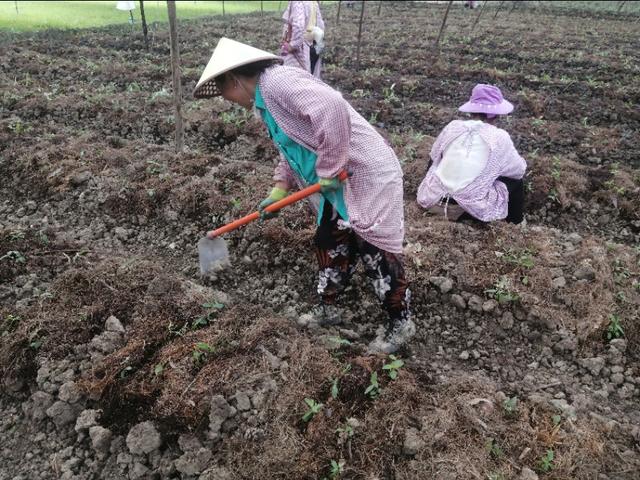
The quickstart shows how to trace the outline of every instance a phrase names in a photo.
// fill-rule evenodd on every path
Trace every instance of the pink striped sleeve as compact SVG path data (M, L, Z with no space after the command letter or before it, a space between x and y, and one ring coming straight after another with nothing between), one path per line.
M317 157L316 164L316 172L319 177L328 178L334 178L347 165L351 134L351 121L347 103L338 92L325 85L312 84L312 88L306 88L305 82L299 82L292 87L291 95L287 97L286 101L290 108L300 116L309 119L315 140Z
M276 182L281 182L286 184L289 190L293 189L295 186L295 181L293 172L288 162L281 153L280 156L280 160L277 166L276 166L273 178Z
M306 27L306 19L304 2L300 1L292 1L289 8L291 9L290 22L292 26L292 32L291 39L289 43L292 50L302 50L304 39L304 34Z
M519 179L523 177L526 169L526 162L519 154L516 149L510 136L506 131L502 131L500 137L500 147L502 156L505 160L500 172L500 176L506 176L504 177Z
M434 166L438 165L442 157L442 153L444 146L445 141L448 140L448 132L451 122L443 129L434 142L431 149L430 156L433 162Z

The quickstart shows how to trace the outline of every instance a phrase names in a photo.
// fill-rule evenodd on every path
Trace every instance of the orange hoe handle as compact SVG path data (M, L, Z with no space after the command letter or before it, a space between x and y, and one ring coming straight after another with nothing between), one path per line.
M274 212L279 210L286 206L290 205L314 194L320 192L321 188L320 183L315 184L298 191L266 207L264 210L268 212ZM248 215L223 226L215 230L209 231L206 236L211 239L234 230L261 217L259 212L255 212ZM338 174L338 179L344 182L349 177L349 173L345 169Z

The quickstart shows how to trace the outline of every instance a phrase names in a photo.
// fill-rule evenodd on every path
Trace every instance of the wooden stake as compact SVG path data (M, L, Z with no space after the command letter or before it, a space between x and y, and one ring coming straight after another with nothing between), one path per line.
M339 0L338 3L337 15L336 20L336 24L339 24L340 18L341 2L342 4L341 0Z
M139 0L141 17L144 41L146 50L149 50L148 31L145 14L144 11L144 2L143 0Z
M498 6L496 12L494 16L494 20L496 19L501 8L504 3L504 0L502 0Z
M175 0L167 0L169 22L170 36L171 63L173 80L175 115L176 134L175 132L176 150L177 153L181 153L183 149L183 121L181 113L181 103L182 97L180 71L180 62L178 41L176 19L176 11Z
M18 4L17 0L15 0L14 4L15 3L16 14L19 14L18 5Z
M222 0L222 11L224 17L225 15L225 2L226 1Z
M358 37L357 44L356 68L356 70L360 70L360 59L361 41L361 37L363 21L364 14L365 8L365 2L366 1L362 0L361 5L361 13L359 23Z
M263 1L261 0L260 4L261 8L261 17L263 17L264 16Z
M379 16L381 13L381 7L383 2L381 1L378 2L378 6L377 15Z
M447 6L447 7L441 26L436 42L436 48L439 44L442 36L446 25L446 23L451 6L454 0L450 0Z
M472 27L471 33L472 35L479 21L481 15L485 8L487 4L488 0L485 0L480 9L480 10Z

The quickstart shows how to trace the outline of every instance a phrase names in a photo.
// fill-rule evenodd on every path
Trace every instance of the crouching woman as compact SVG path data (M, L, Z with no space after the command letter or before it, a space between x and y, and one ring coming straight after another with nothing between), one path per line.
M501 91L496 86L479 84L474 87L470 100L458 109L462 112L471 113L471 119L453 121L447 125L434 142L431 152L431 165L418 190L417 200L420 205L434 213L455 221L474 219L483 222L502 220L516 224L522 222L524 215L524 187L523 178L526 168L526 162L517 152L509 134L494 125L498 116L509 114L513 109L513 105L503 98Z

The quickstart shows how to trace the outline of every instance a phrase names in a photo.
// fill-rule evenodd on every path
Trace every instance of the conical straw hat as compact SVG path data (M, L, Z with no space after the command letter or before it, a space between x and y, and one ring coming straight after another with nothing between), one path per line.
M222 37L218 43L194 90L193 95L196 98L206 98L220 95L214 81L216 77L237 67L253 63L258 61L271 59L282 62L281 58L273 54L227 38Z

